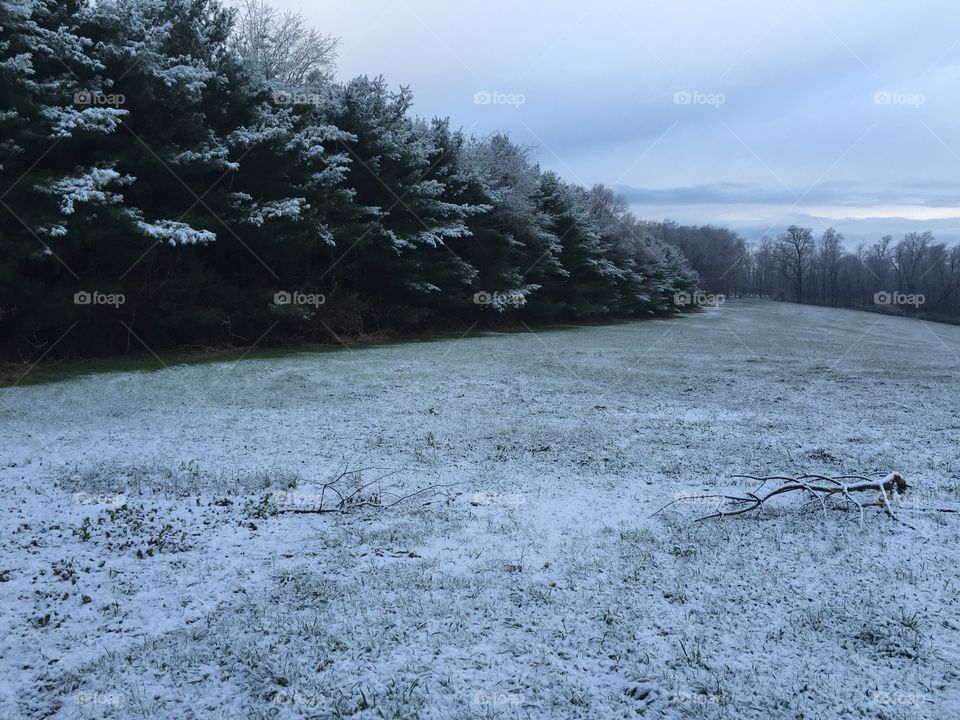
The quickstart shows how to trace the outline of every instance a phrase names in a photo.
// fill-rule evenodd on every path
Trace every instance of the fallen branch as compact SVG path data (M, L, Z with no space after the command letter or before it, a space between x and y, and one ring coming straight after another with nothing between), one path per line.
M369 467L356 470L341 469L334 479L320 486L319 493L308 496L315 499L311 507L279 507L276 512L294 514L316 514L343 513L353 509L368 507L382 509L390 508L427 492L455 487L458 483L430 485L401 495L390 489L384 489L382 481L400 472L396 470L385 473L368 482L361 482L363 472L383 469L374 467ZM352 490L344 486L347 479L355 480L355 485Z
M861 527L865 516L865 506L879 505L890 518L898 522L902 522L895 513L892 506L892 500L904 494L909 486L903 477L896 473L891 473L879 481L865 477L852 475L833 477L818 475L803 475L798 477L776 476L759 477L748 475L740 475L734 477L761 482L756 490L739 495L703 495L678 498L656 511L653 516L675 504L684 501L717 499L721 505L729 503L728 508L719 507L716 512L697 519L699 521L742 515L756 511L761 515L767 502L776 497L789 493L798 492L809 497L811 503L818 503L823 511L827 512L827 501L834 498L843 500L845 505L855 507L859 513ZM854 494L873 491L879 498L872 502L863 503ZM764 486L770 481L780 481L780 486L761 494Z

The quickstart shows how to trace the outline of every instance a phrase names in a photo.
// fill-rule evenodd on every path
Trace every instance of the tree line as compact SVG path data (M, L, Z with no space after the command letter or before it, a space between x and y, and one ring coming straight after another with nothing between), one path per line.
M681 227L668 223L654 230L656 235L681 248L699 275L702 287L708 293L729 296L744 295L828 306L864 309L948 321L960 321L960 245L938 242L931 232L911 232L896 240L888 235L869 245L863 243L848 249L843 235L833 228L827 228L817 237L812 229L793 225L774 237L765 237L752 246L730 230L713 227Z
M674 311L678 294L693 292L699 280L677 244L630 213L624 199L603 185L584 189L541 169L524 148L504 134L473 138L442 120L414 116L410 89L392 89L379 77L334 81L337 40L309 28L298 14L277 12L261 0L250 0L237 11L216 0L0 0L0 356L25 361L48 357L215 346L292 343L382 332L405 332L523 320L530 323L641 316Z
M889 234L870 245L862 244L847 250L842 234L829 227L817 238L810 228L792 226L774 239L764 238L746 259L743 269L745 291L754 295L822 305L867 309L939 320L960 320L960 246L937 241L931 232L912 232L895 241Z

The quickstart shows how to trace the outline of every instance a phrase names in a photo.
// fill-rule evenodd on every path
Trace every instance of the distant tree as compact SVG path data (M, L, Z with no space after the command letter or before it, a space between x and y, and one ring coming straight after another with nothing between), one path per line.
M750 279L751 285L750 292L761 297L776 297L777 287L776 258L774 240L764 235L750 257Z
M960 245L956 245L951 248L942 243L930 245L928 249L929 261L925 276L921 278L923 290L930 295L929 299L937 309L946 314L952 314L956 307L956 302L960 288Z
M776 248L778 264L781 274L793 287L795 302L803 302L805 297L804 290L804 284L814 248L812 233L810 229L792 225L783 233L778 236Z
M933 236L930 232L920 233L909 233L894 246L892 262L897 278L897 289L903 292L912 293L918 291L918 284Z
M680 249L687 258L692 268L698 273L703 291L728 295L738 295L742 290L742 274L745 270L745 262L747 255L746 243L739 235L725 228L712 226L685 226L670 222L648 224L652 234L667 243Z
M840 261L843 253L843 235L837 232L834 228L830 227L825 230L821 238L818 253L817 261L822 277L822 290L821 299L825 304L834 305L838 303L838 285Z

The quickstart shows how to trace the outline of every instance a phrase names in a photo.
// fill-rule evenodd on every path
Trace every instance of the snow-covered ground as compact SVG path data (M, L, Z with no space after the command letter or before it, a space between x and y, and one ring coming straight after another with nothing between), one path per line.
M695 316L622 325L417 343L103 375L0 391L0 611L0 718L683 718L952 718L960 716L960 515L918 512L917 507L960 507L960 328L840 310L740 301ZM870 508L862 529L854 512L802 510L789 501L764 516L694 522L711 508L701 500L649 517L676 496L740 486L735 473L853 473L881 476L896 469L915 487L900 502L906 527ZM276 514L284 503L305 507L344 463L366 481L395 470L384 482L401 490L448 484L389 509L358 508L346 514Z

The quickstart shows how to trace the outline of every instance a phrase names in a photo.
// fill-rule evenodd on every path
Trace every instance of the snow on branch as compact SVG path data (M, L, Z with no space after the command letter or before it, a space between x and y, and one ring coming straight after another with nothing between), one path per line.
M172 246L203 244L215 241L217 236L212 232L207 230L198 230L185 223L169 220L160 220L150 223L139 221L137 225L141 232L148 236L167 243Z
M255 206L247 220L253 225L259 227L269 220L285 219L294 220L300 219L304 211L311 207L304 197L295 197L274 201L266 202L259 206Z
M52 133L54 137L69 138L76 131L94 132L106 134L112 133L122 122L122 118L129 114L127 110L110 107L87 108L80 110L70 107L51 107L43 110L42 114L52 122Z
M123 195L109 191L107 187L114 184L125 185L134 181L134 177L127 175L122 175L113 169L92 167L79 175L63 178L54 182L48 188L41 188L47 192L60 196L60 210L65 215L72 215L75 211L75 204L79 202L101 204L115 204L123 201Z

